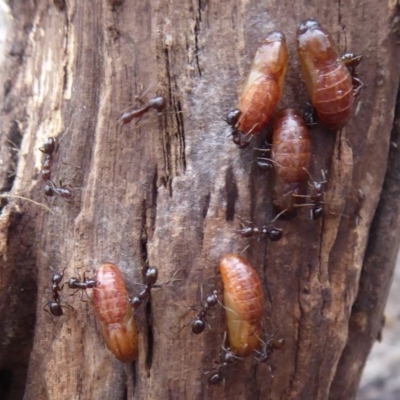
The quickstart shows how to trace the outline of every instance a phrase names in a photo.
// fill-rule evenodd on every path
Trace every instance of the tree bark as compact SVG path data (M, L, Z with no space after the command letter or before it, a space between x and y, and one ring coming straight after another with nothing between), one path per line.
M397 2L353 1L246 2L131 1L68 0L61 2L15 0L10 6L13 18L2 76L1 145L2 212L0 219L0 319L2 323L0 353L0 398L25 399L347 399L354 398L365 360L382 327L383 312L399 245L399 118L395 108L399 79L399 10ZM275 223L285 232L280 242L241 239L236 232L242 217L261 225L273 218L271 195L273 179L255 166L255 151L236 149L229 136L230 129L222 118L237 102L237 97L260 40L273 28L285 32L291 57L280 107L304 108L307 96L297 57L295 36L299 21L312 16L331 32L340 49L363 55L360 74L365 85L356 103L354 116L344 129L336 134L318 126L312 129L313 160L312 175L318 179L320 169L329 170L324 219L312 221L306 208L294 219ZM190 331L195 312L186 307L199 306L202 294L223 290L217 268L219 258L228 252L240 252L249 244L244 253L263 279L267 309L263 325L266 334L285 338L285 347L271 355L270 366L256 363L252 356L240 361L227 371L224 385L208 386L206 372L213 368L219 356L225 329L223 308L217 306L208 321L212 328L197 336ZM70 276L85 271L89 277L105 260L119 265L130 293L138 293L145 265L158 266L160 286L152 291L151 302L136 313L139 336L139 357L136 363L122 364L106 350L91 304L80 301L79 296L66 298L75 310L53 319L42 308L50 300L51 267ZM46 205L40 173L43 155L39 150L47 136L61 139L53 167L53 180L70 184L75 195L72 205L57 197L49 209L11 196L21 196ZM168 100L166 112L160 115L152 111L122 128L115 123L120 112L137 101L143 91L143 102L160 93ZM354 196L360 189L366 198L358 206ZM260 147L266 133L251 143ZM14 144L20 150L16 158L11 151Z

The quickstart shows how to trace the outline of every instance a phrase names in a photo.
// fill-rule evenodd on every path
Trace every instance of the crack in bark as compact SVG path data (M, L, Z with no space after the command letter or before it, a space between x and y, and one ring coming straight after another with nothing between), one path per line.
M236 202L238 198L238 189L237 185L233 171L232 166L228 166L225 177L226 197L226 206L225 219L228 223L228 221L233 221L235 213L235 208Z
M151 294L150 292L149 299L146 305L145 314L147 325L147 346L146 363L146 367L148 371L148 375L150 375L150 370L152 366L153 354L154 343L154 339L152 323L152 315L151 298Z
M194 35L195 33L195 54L196 62L198 73L201 78L202 75L199 59L199 43L200 27L202 20L201 16L203 7L202 0L198 0L198 4L197 15L195 18Z
M135 393L135 391L137 384L137 374L136 367L137 363L135 362L133 362L132 365L132 379L133 389L132 398ZM126 392L126 397L128 394L128 389Z
M185 172L186 170L186 146L185 131L182 108L180 99L178 99L176 94L178 91L177 83L175 78L172 74L171 60L170 59L171 55L169 49L164 47L164 53L168 83L168 95L170 106L173 111L177 130L175 134L173 134L168 130L167 118L165 118L163 141L163 145L165 176L165 184L168 189L172 198L172 186L171 186L173 177L178 176L180 171ZM176 139L176 145L174 142L174 136Z
M151 291L150 291L148 300L145 307L145 317L147 332L147 346L146 359L145 363L149 374L152 365L153 353L154 339L152 323ZM142 205L142 220L141 243L141 251L142 273L142 277L144 277L149 263L148 258L148 251L147 247L148 239L146 224L146 212L147 208L146 204L146 200L143 200Z
M158 174L157 167L156 165L155 170L153 175L152 186L152 200L151 219L151 223L150 221L151 227L151 229L154 233L157 214L157 209L158 189L157 185L158 181Z

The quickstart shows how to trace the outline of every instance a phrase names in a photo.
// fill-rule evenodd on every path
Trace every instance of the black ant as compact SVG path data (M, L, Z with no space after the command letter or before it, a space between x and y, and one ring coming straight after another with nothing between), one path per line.
M235 354L230 348L225 348L224 345L226 341L226 331L224 337L222 348L223 351L220 357L220 361L218 367L214 368L218 371L208 377L208 383L212 385L217 384L223 381L225 377L225 373L228 366L234 364L237 359L240 359Z
M63 315L62 307L66 307L67 306L73 309L74 308L65 302L66 306L61 305L62 298L60 294L65 284L60 285L64 275L65 267L62 273L56 272L50 267L54 274L52 278L52 289L53 297L43 308L45 311L54 316L59 317ZM49 309L45 308L48 306Z
M315 220L320 218L323 214L324 196L324 187L327 182L324 171L321 171L323 179L322 181L314 181L311 176L309 172L306 170L310 178L308 184L311 188L311 195L301 195L293 194L293 196L298 197L304 197L309 199L310 203L304 204L295 205L295 207L304 207L311 206L311 218Z
M57 187L53 182L49 180L47 184L44 187L44 195L46 198L49 197L59 196L63 198L66 202L71 202L73 198L73 195L71 191L67 187L63 185L61 181L60 182L60 186Z
M126 124L130 122L135 118L139 118L149 111L150 109L154 109L160 112L164 109L166 105L166 101L164 97L160 96L150 99L146 105L140 108L135 109L134 107L130 107L122 113L118 119L117 123Z
M311 215L314 220L318 219L322 216L323 212L323 206L324 202L323 199L324 193L323 189L326 182L326 181L319 182L315 181L311 181L310 185L313 189L313 193L310 197L310 201L312 202L313 206L311 210Z
M131 298L130 302L135 309L139 307L143 302L150 294L150 292L153 286L156 282L158 277L158 272L157 268L153 267L149 267L146 271L144 279L144 283L146 286L138 295Z
M281 239L282 237L282 230L278 228L267 226L269 225L265 225L261 227L243 226L243 228L237 231L238 233L242 235L242 237L248 238L259 235L265 235L272 241L277 241Z
M284 210L275 216L275 218L265 225L261 227L251 226L245 226L243 223L241 229L237 230L237 233L241 234L243 238L248 238L253 237L259 235L265 235L272 241L277 241L281 239L283 234L281 229L275 227L269 226L274 222L287 210ZM245 221L247 222L251 224L251 222Z
M274 350L279 350L283 348L285 344L285 339L281 338L279 339L275 338L275 335L272 335L269 340L268 339L266 343L260 339L261 343L262 343L262 347L261 351L254 350L261 356L255 359L260 363L267 363L271 356Z
M76 291L69 296L72 296L80 290L82 290L81 295L81 301L82 299L82 295L84 290L87 295L86 290L88 289L92 289L99 285L100 283L99 281L89 278L86 277L84 272L83 279L84 280L81 280L75 277L71 277L68 281L67 284L70 289L76 289Z
M215 307L218 302L217 292L215 289L212 294L207 297L206 300L202 306L203 307L196 318L193 322L192 327L192 332L195 334L199 334L203 332L205 328L207 313L209 312L210 308Z
M49 138L48 137L44 143L43 147L39 148L40 151L49 156L53 156L53 155L57 148L57 143L56 138L52 137Z
M242 149L247 148L250 144L251 136L249 135L245 135L236 128L236 125L240 117L241 113L240 109L235 108L231 110L230 110L227 115L224 119L226 123L232 127L231 135L232 137L233 143L240 149Z
M46 154L42 165L42 169L40 172L41 176L44 181L49 181L51 178L51 170L53 163L53 161L52 156Z

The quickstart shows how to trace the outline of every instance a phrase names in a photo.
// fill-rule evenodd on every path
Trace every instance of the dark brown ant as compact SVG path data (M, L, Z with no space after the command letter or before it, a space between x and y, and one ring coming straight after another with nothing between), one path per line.
M236 360L241 358L236 356L234 352L229 348L225 348L224 345L226 341L226 331L224 337L222 348L222 353L220 357L220 361L217 367L213 370L217 371L208 378L208 383L212 385L221 383L224 379L226 370L228 366L234 364Z
M308 184L311 188L312 194L308 195L292 195L298 197L306 197L309 199L310 203L307 204L295 205L295 207L311 206L311 218L315 220L320 218L323 214L324 196L324 187L327 182L324 171L321 171L323 179L321 182L313 180L309 172L305 169L308 174L310 178Z
M73 198L73 195L71 191L63 185L61 181L60 182L60 186L58 187L51 181L49 180L47 184L44 187L44 195L46 198L49 197L59 196L63 198L66 202L71 202Z
M285 339L281 338L275 338L275 334L274 334L265 342L261 340L260 340L262 344L262 348L261 351L254 350L261 356L255 359L260 363L267 363L269 360L274 350L278 350L282 349L285 345Z
M241 234L241 237L248 238L260 235L266 235L270 241L277 241L281 239L283 234L281 229L271 226L271 224L277 220L283 215L286 210L283 211L276 215L274 219L267 224L261 227L251 226L245 226L243 223L241 229L237 230L237 233ZM251 224L250 220L245 222Z
M80 290L82 290L81 295L81 301L82 299L83 292L87 293L86 292L87 289L92 289L99 285L100 283L99 281L89 278L87 278L84 273L82 281L80 278L72 277L68 280L67 284L70 289L76 289L76 291L69 296L73 296L75 294Z
M67 303L64 303L67 305L61 305L62 299L60 294L65 284L60 285L64 275L65 267L62 273L56 272L50 267L54 274L52 278L52 289L53 297L43 308L45 311L54 316L59 317L63 315L63 311L62 308L67 306L73 309L74 308ZM48 305L48 309L46 308Z
M152 288L156 282L158 277L158 272L157 268L153 267L149 267L146 271L144 279L145 288L136 296L133 297L129 300L132 305L134 309L138 308L143 302L150 294Z
M164 109L166 105L166 101L164 97L160 96L150 99L146 106L139 108L135 109L134 107L129 107L126 111L122 112L117 121L117 123L126 124L132 121L133 119L141 117L151 109L154 109L160 112Z
M202 306L202 310L201 310L196 318L193 322L192 327L192 332L195 334L199 334L203 332L205 328L207 314L211 308L215 306L218 302L217 292L215 289L212 294L207 297L206 300Z
M324 184L327 182L325 181L320 182L316 181L311 181L311 186L313 190L313 194L311 195L310 196L310 201L312 202L313 206L311 210L311 215L314 220L318 219L322 216L323 212L323 208L324 200L323 202L324 192Z
M56 138L52 137L48 138L47 138L43 145L43 147L39 148L40 151L47 155L52 156L56 150L57 148L57 143Z
M281 239L282 237L282 231L281 229L265 225L261 227L242 226L244 227L236 232L240 233L243 237L248 238L253 237L259 235L265 235L272 241L277 241Z
M47 138L45 142L44 143L43 147L39 148L40 151L45 154L44 161L43 159L42 169L40 172L41 176L44 181L47 181L51 179L51 170L53 163L53 156L57 149L57 143L56 138L52 137L51 138Z

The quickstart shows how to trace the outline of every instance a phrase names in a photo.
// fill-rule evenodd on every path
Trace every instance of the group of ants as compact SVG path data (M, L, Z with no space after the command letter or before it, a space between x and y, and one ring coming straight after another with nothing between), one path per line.
M101 282L83 275L83 278L71 277L66 283L62 283L65 269L61 273L54 271L51 281L51 287L52 299L42 308L51 315L58 317L63 316L63 307L74 308L63 299L61 293L65 285L71 290L75 290L71 296L80 291L82 301L84 292L89 299L86 289L95 289ZM61 183L58 187L51 179L51 169L53 165L53 158L59 144L55 138L48 138L40 150L45 154L40 175L45 184L43 192L46 198L58 196L70 203L73 198L72 191ZM118 123L126 124L137 118L141 117L150 110L153 109L160 113L164 110L167 101L161 95L153 98L145 105L139 108L130 107L119 116ZM323 172L323 181L314 181L307 171L310 178L311 194L306 196L309 201L312 219L318 219L323 215L325 177ZM218 366L208 372L214 372L208 378L209 384L216 384L223 381L228 367L235 363L238 358L235 353L225 346L226 338L225 333L220 359ZM259 235L267 236L272 241L280 240L282 236L282 230L273 226L272 223L285 214L286 209L277 215L272 221L261 227L243 225L238 233L247 238ZM156 283L159 271L154 267L148 267L144 274L143 284L145 288L136 296L130 297L128 301L134 309L138 308L150 295L152 289ZM207 323L207 317L213 307L220 303L216 290L202 303L202 307L192 324L192 332L197 335L203 332ZM276 338L274 334L265 341L261 340L262 345L257 358L258 362L267 363L274 350L283 348L285 339ZM235 129L240 113L238 109L231 110L225 119L228 124L232 126L232 138L237 147L244 148L248 146L249 141L244 141ZM262 169L268 170L272 168L271 161L262 155L257 161L258 166ZM354 65L351 74L354 79L358 79ZM315 125L315 119L304 117L310 121L307 125ZM261 149L264 153L266 149Z
M43 308L47 313L60 318L63 314L63 307L68 307L73 310L72 306L65 301L61 294L65 284L70 290L75 290L70 297L81 291L81 300L84 301L83 292L88 297L86 290L96 288L101 282L83 275L83 278L71 277L66 283L62 283L65 269L61 273L54 270L50 267L54 273L51 279L51 288L52 298ZM46 140L43 146L39 150L45 154L40 175L45 182L44 191L44 196L49 197L59 196L69 203L73 197L71 190L61 184L57 186L51 180L51 168L53 164L53 157L58 148L57 139L53 137ZM229 348L225 347L226 337L224 337L220 359L217 367L210 371L215 371L208 379L209 384L218 384L224 380L226 369L240 359ZM243 225L237 232L246 238L261 235L267 236L272 241L276 241L282 238L282 230L271 226L272 222L278 219L282 213L279 213L271 222L261 227ZM157 281L158 271L155 267L148 267L144 274L144 289L136 296L130 297L128 301L134 309L138 308L150 295L151 290ZM219 303L216 290L206 299L192 324L192 334L200 334L205 330L208 315L211 309ZM150 100L147 105L138 109L133 109L123 112L118 122L125 124L141 116L152 108L160 112L164 109L166 101L163 97L159 96ZM283 348L286 339L276 338L274 334L265 341L261 340L262 347L258 354L257 361L261 363L268 363L270 357L274 350ZM317 220L323 213L323 182L311 181L314 192L310 197L312 205L312 218ZM261 169L270 169L270 165L265 166L265 157L260 157L257 163Z
M67 307L73 310L72 306L65 300L61 294L65 285L74 292L69 295L72 296L81 291L80 299L84 302L83 296L84 292L89 299L86 289L95 289L101 282L85 276L81 277L71 277L66 283L62 283L65 269L60 273L51 268L54 273L51 279L51 288L52 298L44 305L43 309L52 316L61 317L64 313L62 308ZM48 138L39 150L45 154L40 175L45 182L44 191L44 197L51 197L58 196L71 203L73 197L71 190L61 184L57 186L51 179L51 169L53 165L53 158L58 148L57 138ZM148 267L144 274L144 288L138 295L130 297L128 301L134 309L138 308L150 295L151 290L157 282L158 270L154 267ZM192 324L192 334L199 334L203 332L206 326L208 315L211 309L219 303L216 290L206 299ZM222 344L223 351L217 367L210 371L215 371L208 379L209 384L218 384L224 380L226 369L239 358L228 348ZM118 121L125 124L141 116L152 108L160 112L164 109L166 101L163 97L159 96L150 100L147 105L138 109L130 109L122 113ZM272 241L278 241L282 236L282 230L266 225L262 227L248 227L244 226L237 232L247 238L257 235L265 235ZM266 342L262 341L262 349L258 352L257 362L267 363L274 349L280 349L284 346L285 340L272 335Z

